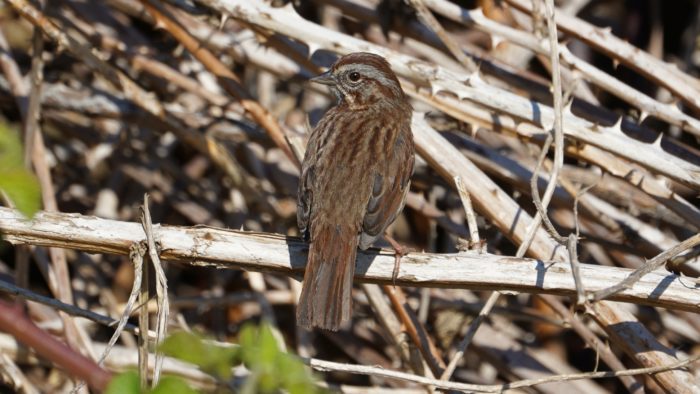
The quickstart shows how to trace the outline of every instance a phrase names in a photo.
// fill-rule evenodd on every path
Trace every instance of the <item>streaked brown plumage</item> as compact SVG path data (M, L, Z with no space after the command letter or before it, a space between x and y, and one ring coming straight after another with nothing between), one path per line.
M311 80L329 86L338 99L338 104L327 112L312 132L303 163L299 189L297 213L299 228L310 245L303 287L297 312L297 323L302 326L337 330L343 321L350 320L352 309L351 294L357 248L368 249L402 210L409 185L414 163L414 145L410 127L412 109L397 79L384 58L370 53L354 53L341 57L329 71Z

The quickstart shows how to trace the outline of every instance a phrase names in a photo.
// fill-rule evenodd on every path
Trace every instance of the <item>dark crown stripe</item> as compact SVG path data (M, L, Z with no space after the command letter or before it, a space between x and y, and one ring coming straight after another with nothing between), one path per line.
M341 58L334 66L335 70L343 66L354 64L361 64L370 65L381 71L385 73L391 73L391 69L389 63L385 59L380 56L371 53L363 52L358 52L347 55Z

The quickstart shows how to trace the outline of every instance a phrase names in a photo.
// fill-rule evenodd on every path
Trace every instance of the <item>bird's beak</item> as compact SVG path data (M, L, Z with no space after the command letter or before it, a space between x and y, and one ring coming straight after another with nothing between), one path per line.
M310 79L311 82L313 82L326 85L335 85L336 83L330 71L330 70Z

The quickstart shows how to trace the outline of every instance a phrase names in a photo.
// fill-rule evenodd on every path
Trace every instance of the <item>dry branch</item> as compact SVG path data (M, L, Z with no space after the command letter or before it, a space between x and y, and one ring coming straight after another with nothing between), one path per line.
M104 391L113 375L98 366L94 361L71 349L65 344L42 330L24 314L22 310L5 301L0 300L0 329L10 334L27 346L33 349L40 355L66 370L78 378L86 380L91 387L99 391Z
M429 86L433 94L441 92L452 94L462 100L468 100L549 130L554 121L554 110L550 107L533 101L484 82L478 74L464 75L422 61L414 57L390 50L307 21L294 12L293 7L273 8L261 2L252 3L244 0L204 0L207 5L247 23L284 34L308 45L312 54L318 49L330 50L344 54L360 51L369 51L385 56L396 73L423 86ZM598 147L695 189L700 189L700 173L697 166L680 159L654 144L649 144L627 137L617 126L605 127L583 119L567 111L564 115L564 121L567 125L566 136L580 142Z
M610 336L610 340L623 349L628 356L633 358L644 367L651 367L677 362L680 357L676 357L679 352L663 345L654 338L647 337L641 342L639 332L646 331L645 327L630 313L619 308L612 308L610 303L603 301L592 305L590 309L594 318L604 321L602 326ZM696 394L700 393L700 389L690 371L680 369L650 375L666 392L681 393L691 393Z
M588 80L638 108L644 114L657 117L670 123L686 129L696 135L700 134L700 120L683 113L673 104L662 103L638 90L615 78L573 54L565 45L559 48L560 57L570 68L579 72ZM551 45L547 45L546 41L539 40L535 35L526 31L515 29L497 22L486 17L481 9L467 10L462 8L458 5L444 0L425 0L426 5L436 12L454 21L464 23L490 34L498 39L506 40L540 54L549 55Z
M700 229L700 211L687 200L672 190L664 179L658 179L649 172L640 167L592 145L582 144L570 144L565 147L569 155L586 161L597 166L615 176L640 189L675 212L695 227ZM534 125L521 122L507 114L493 112L476 105L467 105L467 102L459 101L455 98L440 95L432 96L427 93L412 92L408 89L411 95L434 106L457 119L495 130L509 131L527 140L533 141L544 133L542 129Z
M225 90L239 101L242 106L250 115L257 122L265 129L270 137L285 153L291 161L296 160L285 140L285 133L275 118L250 95L240 83L239 78L211 52L204 47L181 26L170 18L166 10L160 9L146 0L141 0L142 3L155 20L157 25L161 26L169 32L218 78L221 85Z
M28 21L32 23L60 46L65 48L107 79L111 84L122 92L126 98L130 100L143 111L144 116L149 115L161 122L168 129L212 159L216 163L235 181L240 181L240 170L232 157L216 142L212 139L193 132L178 119L166 110L160 101L151 93L143 89L133 80L118 69L101 59L98 52L94 49L80 43L73 37L67 34L26 1L20 0L9 0L10 4ZM240 186L246 186L242 182Z
M568 263L551 262L475 253L442 254L412 253L403 258L399 275L396 282L400 285L513 291L573 296L576 291ZM306 259L306 244L296 239L271 234L198 227L161 226L157 231L161 241L161 257L169 261L199 266L283 273L300 278ZM31 221L25 219L15 210L0 207L0 230L9 242L77 249L88 252L127 255L132 243L142 241L145 237L139 224L73 214L41 212ZM655 271L645 276L631 288L614 296L612 300L623 301L697 312L700 304L700 293L683 278L667 272ZM359 253L356 271L356 281L391 284L394 258L393 252L375 250ZM581 264L581 276L587 290L596 291L616 284L628 276L630 269Z
M464 184L472 198L475 208L497 226L501 232L518 245L525 239L534 219L528 214L501 188L472 162L451 145L447 140L430 127L421 114L414 114L412 129L418 153L450 183L456 176L470 180ZM543 228L533 230L532 242L526 250L531 257L562 261L566 258L563 249L559 249L557 244L550 239Z
M97 312L126 320L130 315L127 298L136 274L125 255L143 246L147 238L136 209L145 191L153 197L153 222L181 225L152 227L150 253L167 262L173 325L196 327L220 338L232 338L245 320L270 319L281 348L296 347L314 369L335 371L325 379L337 381L348 392L384 392L460 390L596 393L623 389L613 378L601 383L591 378L616 376L630 393L644 390L693 391L700 325L698 280L663 271L663 261L682 239L696 239L700 221L696 192L700 187L700 159L694 134L700 130L700 118L693 108L699 49L692 41L700 27L700 12L678 22L681 6L652 1L647 8L590 4L582 17L558 16L560 38L576 40L553 51L557 33L544 31L542 0L508 0L523 5L524 13L488 0L467 11L454 0L391 1L365 0L312 0L281 8L266 0L211 0L163 3L149 0L68 1L40 10L23 0L7 0L21 12L9 15L0 34L0 115L12 130L27 118L28 86L40 82L32 61L45 60L46 83L32 95L31 118L39 117L55 198L59 208L116 220L45 212L28 222L9 209L0 209L0 236L19 245L0 254L1 295L47 303L26 302L35 324L60 336L66 328L59 317L62 310L102 322L101 328L83 320L99 351L117 322ZM391 232L413 249L445 254L412 253L405 257L397 284L409 286L382 294L375 282L390 290L393 253L375 249L360 254L357 279L366 292L354 292L356 319L337 336L296 329L291 316L308 245L286 235L297 235L294 213L298 171L285 155L289 143L295 155L303 150L303 140L333 98L304 82L339 54L367 50L387 57L416 109L413 125L418 154L409 200ZM70 305L40 296L57 287L27 268L31 256L45 275L50 262L46 247L66 248L74 300ZM551 233L581 233L579 245L583 287L588 315L573 310L575 287L565 250L536 224L544 216ZM0 335L0 377L11 376L16 388L24 375L34 384L46 365L31 354L21 362L9 355ZM613 25L641 15L650 17L625 28L624 36L637 46L648 32L649 45L638 49L580 20L607 10L600 22ZM106 359L111 371L137 365L134 334L116 329L113 339L125 340ZM217 382L188 365L183 376L197 387L212 390L220 384L235 385L251 376L237 368L234 381ZM674 270L698 276L698 246L673 258ZM550 75L560 69L565 98L577 94L571 105L551 106ZM559 174L549 206L546 192L542 217L531 204L548 183L539 168ZM556 116L563 119L564 144L559 136L554 161L544 145ZM487 250L451 254L476 229ZM49 369L54 392L71 384L70 377ZM587 0L562 0L560 12L575 15ZM622 60L644 68L608 70L608 62ZM370 385L357 388L348 372L366 375ZM156 303L148 302L138 313L153 321ZM466 55L478 62L483 75L464 65ZM141 344L145 356L156 335L151 331ZM434 380L450 359L446 374L455 382ZM460 201L459 197L472 199L478 218ZM614 284L612 301L595 301ZM155 372L151 352L142 376ZM520 295L496 302L499 294L526 292ZM468 290L497 290L492 298ZM228 231L221 227L253 229L260 232ZM625 110L633 115L611 126ZM41 36L55 44L40 49ZM685 72L659 59L675 61ZM615 372L578 373L608 368Z
M580 39L622 63L636 70L646 77L670 90L696 111L700 110L700 96L697 86L697 80L681 72L675 65L664 62L637 48L612 34L609 28L603 28L597 27L578 18L569 16L561 13L557 13L556 20L559 29ZM531 12L529 5L525 0L506 0L512 5L522 11Z

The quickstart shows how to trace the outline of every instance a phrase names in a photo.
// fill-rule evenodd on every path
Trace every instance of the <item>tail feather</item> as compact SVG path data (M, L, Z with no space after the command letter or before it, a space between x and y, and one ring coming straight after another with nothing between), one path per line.
M350 319L352 310L352 295L351 295L358 241L358 234L349 229L338 226L317 226L321 227L313 230L302 290L297 311L297 324L306 327L317 327L329 330L337 331L342 323Z

